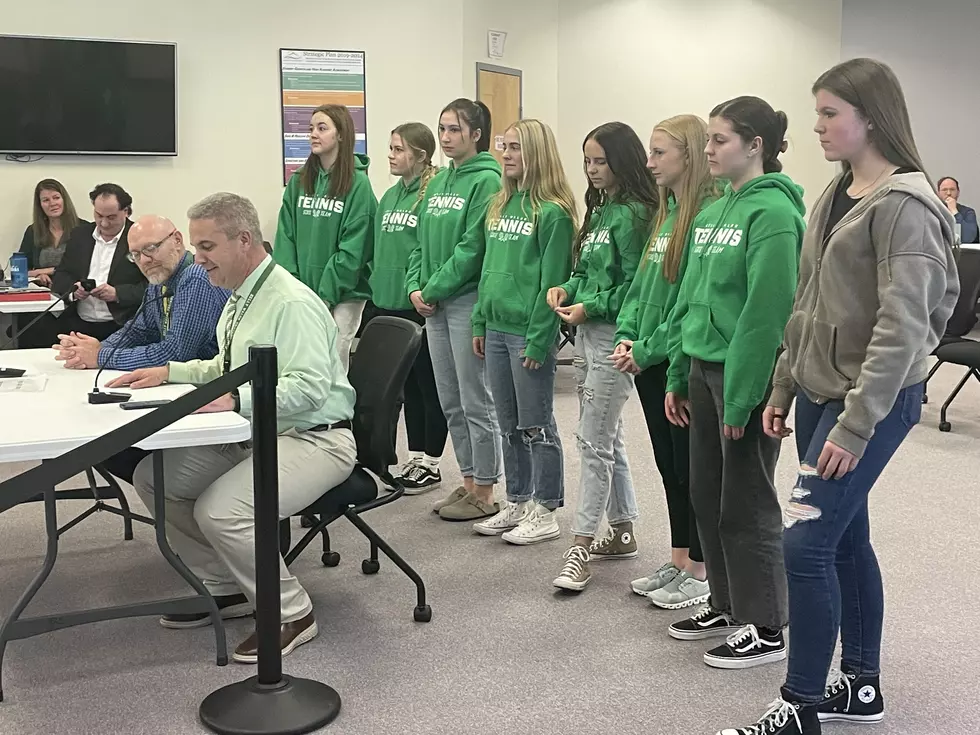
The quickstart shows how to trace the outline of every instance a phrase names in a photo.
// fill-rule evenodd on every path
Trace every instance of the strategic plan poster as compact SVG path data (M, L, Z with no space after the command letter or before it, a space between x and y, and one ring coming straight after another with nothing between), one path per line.
M360 51L338 51L291 49L280 49L280 63L283 151L283 184L287 183L290 177L306 160L310 153L309 136L309 123L314 109L319 105L333 103L347 106L353 118L356 133L355 152L366 154L365 70L365 53Z

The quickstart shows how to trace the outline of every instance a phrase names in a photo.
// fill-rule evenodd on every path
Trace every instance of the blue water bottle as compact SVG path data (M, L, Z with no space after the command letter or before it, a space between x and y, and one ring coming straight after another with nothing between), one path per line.
M28 260L26 255L22 253L14 253L10 258L10 279L12 287L18 289L25 289L29 286L28 273Z

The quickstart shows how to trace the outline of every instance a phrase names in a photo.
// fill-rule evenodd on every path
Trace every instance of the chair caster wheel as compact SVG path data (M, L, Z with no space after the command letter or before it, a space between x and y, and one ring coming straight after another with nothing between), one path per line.
M948 421L944 421L939 423L939 430L942 432L951 432L951 425Z
M426 605L422 606L417 606L414 610L414 621L422 623L427 623L431 621L432 617L432 611L430 605Z
M361 568L364 575L372 575L377 574L380 568L379 561L368 559L362 560Z
M326 552L321 555L321 561L324 566L329 567L335 567L339 565L340 561L340 556L338 552L330 551L331 552Z

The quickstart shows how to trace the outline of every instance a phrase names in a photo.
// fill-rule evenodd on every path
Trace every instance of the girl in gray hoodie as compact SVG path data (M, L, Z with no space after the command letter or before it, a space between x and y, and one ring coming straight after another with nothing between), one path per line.
M901 86L890 68L872 59L852 59L825 72L813 86L818 118L815 128L827 160L840 162L844 171L828 187L813 209L801 254L800 279L763 422L769 436L788 437L785 418L796 400L795 428L800 467L797 482L784 513L784 551L789 589L790 649L787 678L779 696L755 725L722 731L719 735L819 735L824 721L877 722L885 715L878 680L884 599L880 571L870 540L868 495L882 471L920 417L927 358L939 342L957 300L959 285L954 255L954 221L927 178L915 145ZM842 643L841 670L830 672L839 629Z

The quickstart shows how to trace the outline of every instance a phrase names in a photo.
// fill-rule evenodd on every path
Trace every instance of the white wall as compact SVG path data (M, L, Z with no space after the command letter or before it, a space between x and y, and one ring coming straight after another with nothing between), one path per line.
M74 0L52 0L42 6L27 2L3 2L2 33L170 41L178 43L179 91L178 154L177 158L113 157L48 157L31 164L0 162L0 265L17 246L30 217L32 189L39 179L51 176L65 183L81 215L92 219L87 194L94 184L108 180L119 182L133 195L135 213L160 213L184 228L186 208L202 197L217 190L232 190L251 198L259 210L266 239L272 239L282 192L281 131L277 49L284 47L366 50L367 58L367 123L372 182L380 193L389 185L386 157L389 129L408 119L435 123L441 105L461 94L462 6L445 0L383 0L288 6L263 0L134 0L112 12L94 11L91 4Z
M177 42L179 71L179 157L47 157L31 165L0 161L0 264L16 248L29 221L33 186L41 178L51 176L65 183L81 213L91 214L86 193L99 181L118 181L134 195L136 213L160 212L184 227L187 206L209 193L227 188L251 197L259 209L266 238L272 240L282 191L278 62L279 47L350 49L367 52L368 140L372 181L379 195L390 185L386 162L388 133L395 124L413 119L435 125L439 109L452 98L475 93L475 61L486 61L524 71L524 115L548 121L557 133L568 172L579 193L583 190L580 145L585 132L602 122L618 118L633 125L644 140L659 119L686 111L706 115L714 104L739 93L757 93L789 113L791 150L785 157L787 170L805 186L811 202L831 174L809 132L813 117L809 86L816 76L839 59L840 0L700 0L479 0L367 0L323 6L294 6L285 18L280 5L263 0L134 0L120 13L93 13L89 5L72 0L50 0L49 4L5 3L2 33ZM505 58L493 61L487 57L486 32L491 29L508 32Z
M652 127L663 118L682 113L695 113L706 119L715 104L741 94L756 94L787 113L789 149L781 158L785 171L806 189L806 202L811 205L833 175L833 168L825 162L812 130L814 119L811 85L820 73L840 60L840 0L701 0L692 3L669 0L562 0L559 39L559 94L560 144L563 158L578 193L584 191L585 181L579 164L583 137L595 126L615 119L632 125L646 146Z
M558 110L558 67L559 7L565 5L564 0L464 0L463 87L469 97L475 94L476 80L476 61L522 70L524 117L541 119L549 124L557 134L561 122ZM507 35L504 59L489 58L487 36L488 30L505 31Z
M916 141L928 172L935 180L949 174L960 180L963 204L980 207L980 157L977 153L977 122L980 118L980 96L977 91L977 81L980 76L980 3L975 0L935 0L925 3L920 0L843 0L842 58L869 56L889 64L898 76L905 93Z

